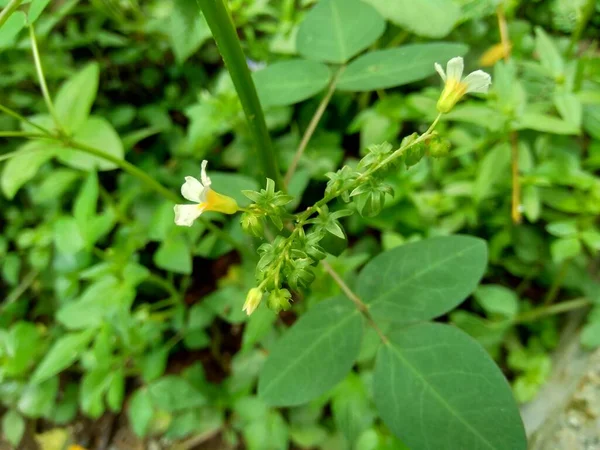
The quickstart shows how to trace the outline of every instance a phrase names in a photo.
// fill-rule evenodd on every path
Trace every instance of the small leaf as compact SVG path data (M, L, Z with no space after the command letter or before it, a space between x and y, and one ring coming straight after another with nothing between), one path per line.
M536 27L535 31L536 35L536 50L543 66L547 69L552 76L557 77L564 73L564 61L558 49L552 40L541 27Z
M28 19L30 24L33 24L39 17L43 11L47 6L50 2L50 0L32 0L32 1L29 7L28 14Z
M99 65L94 62L87 65L64 82L56 95L55 102L55 108L60 124L71 132L78 132L80 128L87 120L97 94L99 79Z
M382 16L400 27L420 36L436 38L440 38L448 35L461 16L461 11L459 6L451 0L419 0L418 2L411 0L364 0L379 11Z
M54 376L39 383L33 382L28 385L19 398L18 407L20 411L28 417L37 418L47 416L54 408L54 403L58 393L59 383L58 377Z
M4 416L2 420L2 434L15 448L18 447L24 433L26 424L24 419L19 413L14 410L9 410Z
M261 103L263 107L292 105L312 97L326 87L331 76L329 68L322 63L308 60L297 59L274 63L259 71L253 73L253 77Z
M156 252L155 252L153 260L157 267L173 272L187 274L192 274L192 260L191 251L184 236L178 233L177 235L169 237L162 242Z
M373 380L374 398L384 422L411 449L435 449L450 448L476 450L526 450L527 442L522 422L510 388L501 372L482 347L461 331L448 325L428 323L412 326L389 335L389 344L382 346L378 354Z
M152 383L148 388L152 403L158 408L170 412L175 412L190 408L195 408L206 404L206 399L203 394L182 377L172 375L168 375Z
M150 395L147 388L139 389L132 395L127 412L128 417L132 428L136 435L143 438L147 433L149 429L154 413L153 407Z
M39 383L52 377L68 367L80 357L82 351L87 347L93 335L93 329L78 333L70 333L60 338L54 343L32 375L31 379L33 383Z
M359 352L363 329L361 316L351 302L344 298L334 298L320 303L299 319L273 347L259 377L258 393L263 399L273 406L291 406L308 402L329 390L345 377L350 370Z
M103 118L99 117L91 116L79 127L73 136L73 140L77 142L97 149L111 158L122 160L124 156L124 151L122 143L118 135L110 123ZM81 170L98 170L102 171L115 169L118 166L113 162L101 157L93 156L83 151L72 148L63 147L58 153L58 159L65 164Z
M19 32L25 27L27 20L25 14L21 11L15 11L7 20L0 29L0 49L5 48L11 47L14 43Z
M365 54L350 63L339 78L338 89L345 91L362 92L399 86L423 79L435 73L434 62L444 62L455 56L466 54L467 48L464 44L448 43L428 43L426 44L413 44L391 49L373 51Z
M123 369L120 368L113 372L106 396L107 403L112 412L119 413L122 407L125 391L125 378Z
M438 237L414 243L407 244L382 253L370 261L360 273L357 285L357 294L368 306L372 314L377 318L402 323L407 323L432 319L449 311L462 302L476 287L484 273L487 263L487 249L485 241L474 237L457 235L456 236Z
M509 171L511 150L508 144L504 143L496 146L489 151L484 157L479 167L475 181L473 185L473 198L477 204L491 195L496 184L500 182L503 178L507 179L510 175Z
M84 238L81 234L77 221L72 217L68 216L62 216L53 222L53 240L58 252L69 255L73 255L85 247L85 242Z
M308 59L333 63L344 63L376 41L383 34L385 27L385 21L374 8L358 0L321 0L308 14L299 27L296 45L299 53Z
M356 442L361 433L372 425L376 417L366 388L361 377L357 374L351 372L347 378L335 389L332 401L332 411L333 417L337 426L342 432L346 438L348 443L352 443Z
M506 318L512 318L518 313L518 298L516 293L512 290L506 287L499 285L488 284L479 287L475 292L475 297L480 305L488 314L495 315L500 315Z
M1 187L4 194L8 199L12 199L21 187L35 176L41 166L56 155L51 145L46 142L40 141L31 141L19 147L15 156L8 160L3 169L0 181Z
M581 252L582 248L580 240L576 237L570 238L563 238L553 241L550 248L553 261L556 263L560 263L564 261L575 257Z
M578 126L554 116L535 112L525 112L519 119L517 125L517 129L527 129L561 135L575 135L580 134L580 130Z
M205 41L211 37L211 31L202 13L196 0L175 0L173 3L173 10L170 19L169 35L175 58L178 64L182 64L193 54L198 50Z

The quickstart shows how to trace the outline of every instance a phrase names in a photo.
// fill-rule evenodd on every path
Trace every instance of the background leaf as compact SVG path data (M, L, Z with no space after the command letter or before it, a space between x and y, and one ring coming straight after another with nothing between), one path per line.
M446 43L429 43L425 44L413 44L391 49L373 51L365 54L350 63L341 76L338 83L338 89L346 91L368 91L399 86L420 80L429 76L435 72L434 63L438 62L443 64L452 57L463 55L467 52L467 48L464 44Z
M57 115L61 125L71 132L76 132L87 120L97 94L99 79L99 65L94 62L87 65L75 74L70 77L60 88L57 94L54 102Z
M11 158L5 163L0 180L1 187L4 194L8 199L12 199L21 187L35 176L41 166L52 158L55 154L48 142L38 141L31 141L20 146L18 150L19 153Z
M376 41L383 34L385 27L385 21L374 8L359 0L321 0L307 15L299 28L296 44L298 52L308 59L333 63L344 63Z
M326 87L331 75L329 68L324 64L314 61L298 59L274 63L259 71L253 73L253 77L261 103L263 107L291 105L307 99L315 95Z
M25 421L21 415L14 410L9 410L2 419L2 433L5 438L16 448L21 440L26 427Z
M192 54L196 52L205 41L211 37L211 33L207 23L198 5L197 0L175 0L173 3L173 10L170 19L169 35L175 58L178 64L183 64Z
M389 335L390 343L382 347L378 353L373 382L375 401L383 419L390 429L413 450L450 448L476 450L526 450L527 444L524 429L510 388L501 372L482 347L458 329L447 325L429 323L416 325Z
M403 323L407 323L432 319L451 310L459 304L475 289L485 270L487 263L487 249L485 241L474 237L458 236L439 237L404 245L382 253L369 262L359 275L357 287L357 294L368 306L372 314L377 318Z
M48 351L34 372L31 379L33 383L39 383L52 377L68 367L79 358L82 351L89 343L93 335L93 330L89 330L78 333L70 333L63 336L56 341Z
M334 298L320 303L299 319L273 347L259 377L258 394L270 404L276 406L288 406L302 404L324 393L341 381L351 368L359 352L362 335L362 318L358 311L350 301L344 298Z

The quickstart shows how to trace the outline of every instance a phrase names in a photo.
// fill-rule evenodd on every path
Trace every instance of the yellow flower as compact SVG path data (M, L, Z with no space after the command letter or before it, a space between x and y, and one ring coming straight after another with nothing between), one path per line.
M485 72L478 70L471 73L462 79L464 64L462 57L455 57L448 61L446 73L438 63L435 63L435 68L445 83L444 89L437 103L438 112L445 113L449 112L460 99L467 93L487 93L491 82L491 76Z
M242 310L246 312L248 316L252 314L260 304L263 294L261 289L255 287L250 290L247 295L246 300L243 306Z
M233 198L220 194L211 189L211 181L206 172L207 160L202 161L201 176L201 182L193 177L189 176L185 177L185 182L182 186L181 191L182 196L187 200L197 203L190 205L175 205L174 209L175 215L175 223L180 226L186 226L190 227L197 218L205 211L213 211L228 214L233 214L237 212L239 208L236 202Z

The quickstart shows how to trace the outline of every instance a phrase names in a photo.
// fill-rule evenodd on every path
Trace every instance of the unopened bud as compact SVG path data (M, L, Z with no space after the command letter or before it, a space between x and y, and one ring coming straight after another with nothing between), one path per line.
M290 300L291 298L291 293L286 289L275 289L269 293L268 302L268 307L276 312L283 310L287 310L291 308Z
M428 148L430 156L435 158L439 158L447 156L450 150L451 145L449 141L438 136L434 135L428 142Z
M260 238L264 237L264 230L263 225L261 219L252 213L243 213L241 221L242 229L247 233Z
M246 312L248 316L252 314L260 304L263 295L263 291L257 287L250 289L247 295L246 300L243 306L242 310Z

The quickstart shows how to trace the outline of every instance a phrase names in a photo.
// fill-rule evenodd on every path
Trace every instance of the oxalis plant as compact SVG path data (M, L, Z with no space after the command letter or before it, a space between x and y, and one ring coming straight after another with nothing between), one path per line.
M354 283L349 283L331 267L333 248L347 238L341 219L357 213L364 217L376 216L394 191L385 181L389 175L418 163L423 157L442 158L450 152L450 142L436 131L436 124L468 93L487 93L492 77L478 70L463 78L463 60L456 44L415 45L400 51L370 51L354 59L383 33L385 23L373 8L359 0L321 0L308 14L299 31L297 45L303 59L281 63L251 75L226 6L221 0L198 0L199 5L217 43L243 106L264 177L264 189L242 191L252 203L241 208L234 198L219 193L220 186L210 178L206 160L201 164L199 180L190 174L181 188L182 197L191 203L183 204L178 194L123 158L124 152L116 133L104 119L89 115L94 96L72 103L74 92L91 77L97 79L98 65L91 64L62 88L53 100L46 84L33 26L35 15L26 17L32 54L48 114L27 118L2 105L0 110L23 123L23 130L3 134L31 140L15 153L1 156L11 164L6 171L18 176L2 188L11 195L31 177L25 167L33 170L54 156L67 165L84 170L122 169L174 204L174 223L191 228L199 222L251 260L255 251L242 247L232 236L201 215L206 212L240 215L242 229L259 241L255 286L248 292L243 309L248 315L267 307L277 313L302 304L303 295L310 291L319 264L344 294L318 303L301 315L271 348L261 371L257 393L272 406L294 406L317 400L348 376L358 359L363 343L370 340L377 355L371 384L377 409L386 425L411 449L526 449L525 433L510 388L499 369L481 346L459 329L443 323L428 322L451 311L475 290L487 266L486 241L468 236L439 237L404 245L376 256L363 267ZM286 190L294 169L335 89L340 88L355 92L386 88L428 77L436 69L445 84L437 102L437 116L426 130L407 135L396 149L388 143L370 146L361 161L327 174L329 180L322 198L303 210L292 212L288 206L295 198ZM281 177L261 106L302 100L329 87L287 176ZM33 386L58 386L57 374L70 365L94 337L93 316L83 332L73 324L73 332L63 339L62 352L49 352L32 374ZM109 387L97 387L92 376L85 378L82 389L101 393L82 404L91 417L103 411L103 395L113 411L122 407L125 374L122 366L115 370ZM89 210L82 199L75 207L75 220L60 223L66 231L85 223L85 245L95 243L106 231L110 217ZM143 435L152 417L152 401L143 393L132 398L129 418L146 423L133 429ZM283 72L291 79L300 79L310 71L321 81L291 91L278 92L269 81ZM132 290L146 275L139 265L127 264L125 282ZM406 58L407 67L390 75L381 71L398 58ZM110 336L102 330L93 346L109 347ZM20 5L14 1L0 16L0 26ZM93 197L93 174L81 197ZM64 322L75 310L68 305L60 314ZM11 410L10 423L19 424L17 413ZM161 409L170 406L163 395ZM448 63L444 70L435 60ZM341 20L343 28L332 26Z

